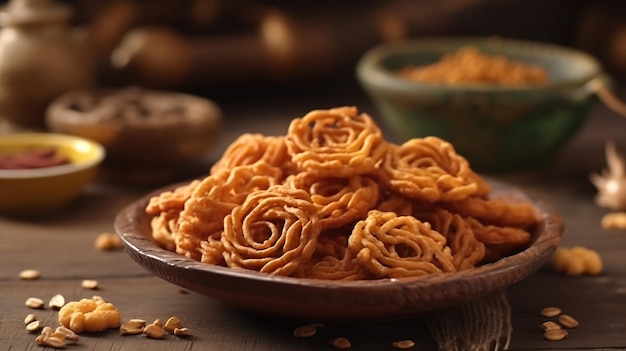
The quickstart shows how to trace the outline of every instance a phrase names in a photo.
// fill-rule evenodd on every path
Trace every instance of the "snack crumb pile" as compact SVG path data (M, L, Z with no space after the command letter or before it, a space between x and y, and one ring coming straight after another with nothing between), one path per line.
M111 233L102 233L97 236L94 244L97 250L102 251L109 251L121 249L124 247L118 235Z
M555 250L550 262L550 267L557 272L563 273L570 276L583 275L583 274L596 275L601 273L603 269L603 265L601 257L596 251L580 246L576 246L571 248L560 247Z
M622 230L626 229L626 212L612 212L603 216L601 221L601 225L603 229L615 229Z
M120 313L114 305L103 300L89 299L82 299L79 301L70 301L59 310L58 320L61 325L72 330L76 333L80 333L84 331L93 332L97 332L112 328L119 328L121 323Z

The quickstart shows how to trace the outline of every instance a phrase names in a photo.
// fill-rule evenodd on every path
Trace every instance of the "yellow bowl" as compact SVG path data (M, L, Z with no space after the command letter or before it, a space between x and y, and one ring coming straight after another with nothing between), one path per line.
M0 169L0 214L17 215L38 215L52 213L62 208L81 194L84 188L94 177L100 164L104 158L105 154L104 148L99 144L88 139L67 135L47 133L19 133L0 136L0 156L22 152L32 148L41 147L53 147L58 154L68 159L69 163L58 166L30 169Z

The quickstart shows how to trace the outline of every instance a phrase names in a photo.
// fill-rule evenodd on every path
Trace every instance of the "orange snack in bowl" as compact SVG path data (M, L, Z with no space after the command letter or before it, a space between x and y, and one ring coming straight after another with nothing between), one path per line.
M207 176L153 197L145 209L152 217L152 237L163 247L204 263L291 277L336 280L356 280L413 277L459 272L496 260L521 250L530 243L531 235L528 230L539 220L532 205L523 201L492 197L490 186L448 142L436 137L416 138L399 145L386 141L372 118L353 107L341 107L325 110L315 110L290 122L287 135L267 137L259 134L243 134L229 146Z
M225 249L224 256L226 263L231 267L238 267L257 270L263 272L281 275L288 275L294 272L300 264L309 260L314 254L318 237L321 231L321 224L317 215L317 211L308 194L302 190L277 185L271 187L265 191L261 190L251 193L242 205L234 208L232 212L224 218L224 234L221 239Z
M446 272L456 272L449 247L446 247L446 237L431 229L430 225L424 223L411 216L397 216L394 212L369 211L367 218L356 224L350 236L348 249L354 253L360 263L371 273L377 277L400 277L415 276Z
M378 199L379 187L373 178L364 176L354 175L348 178L338 178L332 177L320 178L308 172L304 172L291 176L286 180L286 184L293 188L306 190L311 196L312 202L316 205L321 222L323 230L338 228L363 218L367 213L376 203Z
M389 150L379 170L379 179L388 187L408 197L429 202L442 201L459 201L479 192L479 187L466 159L456 153L452 145L437 137L427 137L422 139L416 138L410 140L399 146L389 146Z
M348 177L355 174L365 174L373 172L385 153L386 149L381 130L367 114L359 114L355 107L343 107L326 110L315 110L310 112L303 117L294 119L289 126L286 142L292 160L301 171L306 171L321 177Z
M447 244L450 248L455 269L459 271L475 267L480 262L484 259L485 253L485 245L477 239L475 233L469 223L463 217L440 208L436 208L431 210L422 212L415 214L415 217L422 221L430 223L433 229L445 236L447 240Z
M439 61L429 65L417 67L413 66L404 67L396 73L401 77L418 82L454 85L467 84L492 84L506 86L535 85L544 84L549 81L549 76L546 70L540 66L512 60L500 55L491 55L482 53L474 47L468 46L444 56Z

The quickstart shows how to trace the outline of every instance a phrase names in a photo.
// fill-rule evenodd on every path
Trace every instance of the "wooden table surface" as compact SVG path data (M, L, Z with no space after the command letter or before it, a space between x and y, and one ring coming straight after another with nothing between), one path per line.
M231 308L205 296L182 293L179 288L150 274L121 251L104 252L94 249L94 240L100 233L113 231L113 218L120 209L157 186L132 187L93 183L83 196L62 212L50 217L29 220L0 217L0 350L39 350L34 335L25 331L23 320L32 311L23 304L28 297L38 297L46 301L58 292L70 300L99 295L118 306L123 319L140 318L150 321L175 316L181 317L193 336L186 338L169 337L163 341L137 336L120 336L116 330L93 334L82 334L79 344L67 346L69 350L330 350L329 339L339 336L350 338L354 350L392 350L391 341L412 338L417 344L414 350L435 350L436 346L420 319L371 324L328 324L313 338L299 340L291 335L300 322L255 315ZM577 349L610 350L626 350L626 232L603 230L600 226L601 217L608 211L593 204L594 190L587 175L604 167L604 141L611 138L626 153L626 121L599 106L575 138L569 143L550 168L539 172L494 176L496 178L521 187L531 196L552 203L564 217L566 228L562 246L583 245L598 251L604 260L604 274L597 276L566 277L544 268L506 291L512 310L513 335L510 350L572 350ZM296 99L260 99L243 104L223 103L225 117L224 132L215 149L200 168L208 166L236 136L244 132L258 132L268 134L284 134L289 120L311 109L353 104L376 117L376 112L362 94L331 90L314 96L310 94ZM547 306L558 306L579 320L581 326L571 330L567 339L560 341L548 341L543 338L539 310ZM48 308L34 311L45 325L56 326L56 312ZM39 270L43 276L36 281L23 281L18 278L19 271L31 268ZM96 291L84 290L80 285L82 279L97 279L101 287Z

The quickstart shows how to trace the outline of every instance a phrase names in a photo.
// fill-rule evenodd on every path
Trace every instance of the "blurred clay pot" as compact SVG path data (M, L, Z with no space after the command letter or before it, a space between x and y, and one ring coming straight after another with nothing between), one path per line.
M115 89L91 91L74 91L63 94L52 102L47 110L46 123L51 131L84 137L98 142L105 147L107 154L102 167L111 181L125 183L157 183L171 180L178 175L183 168L199 160L215 143L221 124L221 112L217 105L208 99L181 93L151 90L130 87L123 89Z
M33 1L25 0L12 0L0 14L0 23L3 27L0 31L0 118L4 118L16 126L30 128L40 128L44 126L44 116L46 107L55 97L69 90L87 88L93 84L95 77L94 68L90 59L85 32L78 30L70 30L69 21L72 13L69 7L46 0Z

